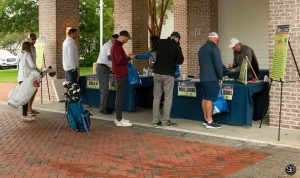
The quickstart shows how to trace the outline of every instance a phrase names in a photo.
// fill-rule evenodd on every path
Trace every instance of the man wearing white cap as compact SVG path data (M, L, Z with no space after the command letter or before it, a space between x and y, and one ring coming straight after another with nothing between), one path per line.
M247 46L242 44L237 38L232 38L230 41L230 43L229 48L233 49L233 56L234 54L233 64L228 66L230 68L229 71L230 72L235 72L239 71L242 64L243 59L247 56L250 63L257 77L259 74L259 66L253 49ZM250 80L254 78L255 78L255 76L251 69L249 65L248 64L247 71L247 79Z
M212 113L213 107L213 101L217 100L220 87L221 83L222 85L223 71L222 62L219 47L217 46L218 42L218 34L214 32L209 34L207 42L199 49L198 54L200 68L200 72L201 92L203 93L202 106L205 122L202 124L208 128L221 128L221 125L213 121Z

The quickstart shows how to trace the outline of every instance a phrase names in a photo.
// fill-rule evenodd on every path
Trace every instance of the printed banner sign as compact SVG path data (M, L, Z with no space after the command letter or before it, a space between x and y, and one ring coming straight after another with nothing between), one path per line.
M279 25L276 31L275 38L274 52L273 56L272 67L270 72L270 76L273 80L280 81L284 81L285 70L286 66L286 60L288 47L289 33L289 25Z
M98 79L92 77L88 77L87 82L86 88L93 89L99 89L100 87L100 85ZM114 91L116 91L115 81L111 76L109 79L109 90Z
M44 39L40 38L38 38L35 44L36 52L36 67L38 68L42 68L44 64L44 52L45 44Z
M240 67L239 81L245 84L247 84L247 68L248 68L247 66L248 64L246 59L244 58L242 62L241 69Z
M223 84L221 88L222 92L222 94L225 100L232 100L233 94L233 85L227 84Z
M86 88L93 89L99 89L99 83L98 79L92 77L88 77L87 80Z
M186 81L182 82L178 82L178 96L194 97L196 97L196 87L194 82Z
M109 80L109 90L116 91L115 81L113 77L110 77Z

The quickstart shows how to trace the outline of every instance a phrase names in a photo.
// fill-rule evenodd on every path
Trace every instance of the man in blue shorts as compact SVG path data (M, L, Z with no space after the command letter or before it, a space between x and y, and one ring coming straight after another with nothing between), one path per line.
M222 62L219 48L217 45L219 41L218 38L218 34L214 32L209 34L207 42L199 49L198 54L200 69L200 73L201 91L204 95L202 102L202 107L204 115L206 121L202 124L209 128L221 128L221 125L213 121L212 113L213 109L213 101L217 100L220 87L222 83L223 73Z

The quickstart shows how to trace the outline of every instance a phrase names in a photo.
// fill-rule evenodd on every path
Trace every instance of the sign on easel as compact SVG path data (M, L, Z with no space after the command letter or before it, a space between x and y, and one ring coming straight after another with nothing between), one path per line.
M270 72L270 76L273 80L280 81L284 81L285 71L286 65L287 51L289 47L288 45L289 35L289 25L279 25L276 31L275 38L275 42L273 58L271 71Z
M248 81L248 65L251 70L255 78L255 80L253 80L253 79L248 82L255 83L261 82L260 80L259 82L257 75L254 70L252 66L250 60L249 62L248 56L244 56L246 57L243 59L240 71L239 79L238 80L246 85L247 85Z
M247 67L248 63L246 59L243 59L242 64L240 70L239 78L238 80L243 83L247 85Z
M44 64L43 65L44 61L44 56L42 55L44 55L45 39L40 37L39 37L36 42L35 44L36 52L36 67L40 69L42 68Z
M280 82L281 86L280 95L279 115L278 134L278 141L280 141L281 117L282 107L283 84L284 82L286 64L287 52L288 48L290 48L291 53L297 69L298 73L299 77L300 76L300 72L291 46L289 40L289 32L290 28L289 25L279 25L277 28L275 36L274 54L273 56L272 67L270 72L271 83L273 82L271 81L276 81Z

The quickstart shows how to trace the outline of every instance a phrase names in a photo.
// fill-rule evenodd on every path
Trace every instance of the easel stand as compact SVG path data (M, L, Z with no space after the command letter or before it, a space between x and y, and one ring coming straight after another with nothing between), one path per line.
M281 88L280 93L280 103L279 116L279 120L278 135L278 141L280 141L280 137L281 125L281 121L282 105L282 99L283 87L283 83L286 83L282 80L284 79L280 79L280 80L276 82L280 82L281 86L280 84ZM297 62L294 55L292 48L290 44L290 41L288 41L289 48L291 52L296 68L299 76L300 78L300 72L298 67ZM271 85L273 80L274 79L271 79ZM296 81L292 81L290 82L294 82ZM274 81L276 81L275 79Z
M68 103L69 102L65 101L65 112L63 117L59 123L59 124L55 133L54 137L56 138L57 137L60 130L63 124L65 119L68 119L66 118L67 116L67 109Z
M270 79L271 81L269 85L269 91L271 89L272 83L274 81L272 79ZM259 128L261 128L262 125L263 119L265 117L261 118L261 122L260 122L260 125ZM267 97L267 103L269 103L269 97ZM268 111L268 108L267 108L267 111L265 111L265 113ZM269 95L269 94L268 94ZM269 107L269 106L268 107Z
M50 102L50 94L48 80L48 74L45 75L46 79L46 83L48 92L48 98ZM43 78L40 79L41 87L41 104L43 104L43 91L42 93L43 87L43 80L42 82ZM46 68L45 57L43 53L43 63L45 68ZM42 68L41 69L42 71Z
M253 73L256 80L257 81L259 81L257 75L252 66L250 61L249 60L247 55L243 60L240 72L239 81L245 84L246 86L248 82L248 64L252 72Z

